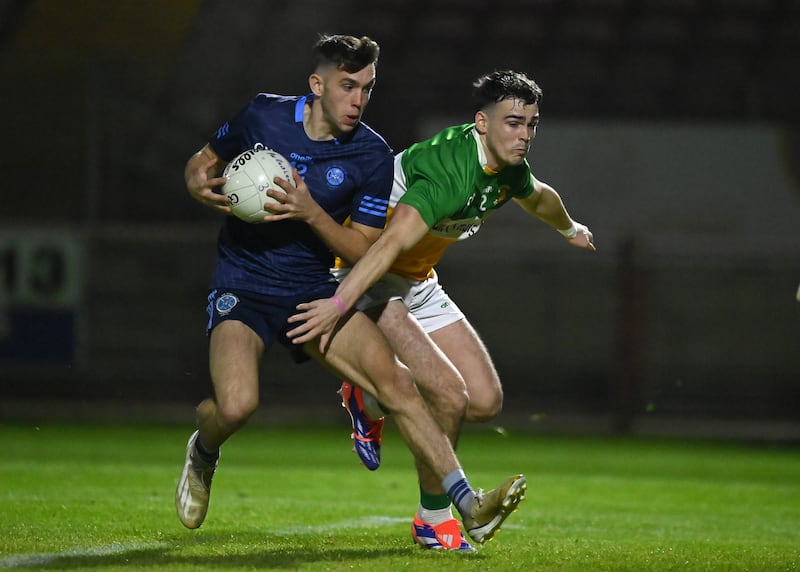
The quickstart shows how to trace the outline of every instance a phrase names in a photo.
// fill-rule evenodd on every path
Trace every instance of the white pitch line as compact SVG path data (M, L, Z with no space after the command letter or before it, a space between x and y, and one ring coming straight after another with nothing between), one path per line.
M106 556L139 550L165 547L169 545L160 541L155 543L115 543L105 546L72 549L67 551L52 553L41 553L14 555L0 558L0 568L9 568L41 566L62 558L71 558L91 556Z
M372 528L384 525L391 524L405 523L411 520L407 517L368 516L352 520L341 521L317 526L309 526L301 525L289 527L281 530L282 533L302 535L309 534L313 534L321 532L354 528Z

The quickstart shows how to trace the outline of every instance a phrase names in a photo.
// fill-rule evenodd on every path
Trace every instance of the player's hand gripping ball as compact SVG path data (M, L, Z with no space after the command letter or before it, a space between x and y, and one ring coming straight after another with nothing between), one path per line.
M222 175L228 180L222 187L222 193L229 198L233 214L237 217L247 222L262 222L265 215L274 213L264 206L269 203L278 203L277 200L267 195L267 189L272 188L283 193L283 190L272 181L276 176L288 181L291 185L296 186L292 175L292 167L288 160L280 154L270 149L258 149L245 151L232 160L226 167Z

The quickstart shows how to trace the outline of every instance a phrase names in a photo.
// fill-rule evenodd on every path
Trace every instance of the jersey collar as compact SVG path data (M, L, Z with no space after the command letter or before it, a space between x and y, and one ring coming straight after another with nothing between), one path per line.
M304 117L304 112L306 103L311 103L315 97L313 93L309 93L308 95L300 97L297 102L295 108L295 122L302 125ZM344 139L344 141L336 137L335 136L332 140L335 144L339 144L343 142L346 142L349 138Z
M297 102L295 108L295 122L302 124L304 116L304 110L306 102L313 100L313 93L306 96L300 97Z
M479 163L483 171L488 175L495 175L499 172L492 169L488 166L488 161L486 155L485 150L481 141L479 133L477 131L476 127L472 127L472 134L475 140L477 148Z

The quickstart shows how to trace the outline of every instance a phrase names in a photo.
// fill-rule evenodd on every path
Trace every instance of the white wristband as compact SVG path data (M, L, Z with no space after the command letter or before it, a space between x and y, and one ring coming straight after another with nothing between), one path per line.
M577 234L577 227L573 222L570 228L562 230L563 229L557 229L559 233L561 233L565 238L570 239L574 238Z

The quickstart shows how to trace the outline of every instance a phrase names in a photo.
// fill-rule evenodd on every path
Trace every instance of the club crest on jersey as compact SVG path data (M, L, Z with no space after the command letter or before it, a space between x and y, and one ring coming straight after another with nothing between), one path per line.
M337 187L343 183L345 179L345 173L341 168L337 167L332 167L327 170L326 174L326 178L327 182L330 186Z
M215 303L215 307L217 311L220 315L226 315L230 313L234 307L238 304L239 300L234 294L230 293L225 293L218 298Z

